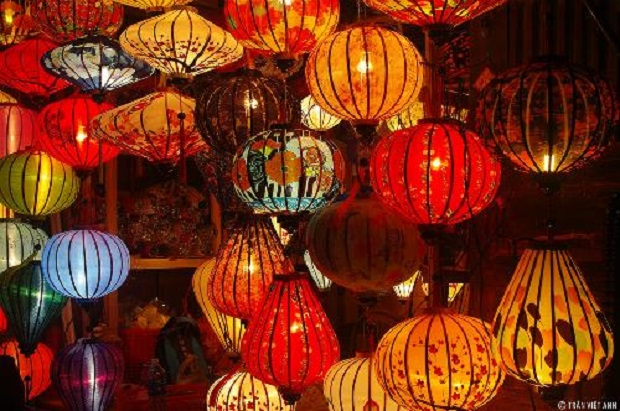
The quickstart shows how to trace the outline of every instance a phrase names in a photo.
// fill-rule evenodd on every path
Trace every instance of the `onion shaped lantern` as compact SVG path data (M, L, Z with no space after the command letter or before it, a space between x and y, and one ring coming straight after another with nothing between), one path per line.
M294 404L304 389L322 380L331 366L338 360L340 353L339 344L335 333L323 309L310 284L307 274L292 273L281 275L276 275L267 295L253 317L246 332L242 346L242 357L249 373L264 382L276 386L287 404Z
M404 281L398 284L393 286L394 291L399 300L405 300L409 299L412 293L417 282L421 275L421 271L416 271L413 275Z
M148 77L154 73L154 69L142 61L134 58L122 50L117 41L103 36L96 36L76 40L48 51L42 58L42 66L52 74L61 78L79 87L83 90L99 94L131 84Z
M332 282L329 278L322 274L320 270L316 266L313 262L309 251L305 249L304 256L304 261L311 277L317 287L318 290L322 292L326 292L330 290Z
M453 224L465 221L485 209L494 199L500 183L501 173L501 164L489 154L476 134L464 129L464 125L454 120L431 120L422 120L416 127L401 130L384 138L375 146L371 159L371 180L373 187L384 203L418 224Z
M53 354L50 348L46 345L42 343L38 344L34 352L28 357L20 353L18 349L18 343L14 340L9 340L0 344L0 355L4 355L13 358L23 383L29 400L32 400L44 392L51 384L51 380L50 373Z
M116 2L124 5L141 9L149 11L157 11L167 9L178 6L181 6L189 3L193 0L113 0Z
M57 353L52 364L51 378L53 386L60 396L65 406L71 411L81 411L106 410L111 401L115 391L122 382L124 370L124 362L121 350L113 345L93 340L80 339L75 343L67 346Z
M237 40L246 48L290 57L310 52L318 42L333 32L338 24L340 15L340 5L339 0L321 0L281 1L266 3L259 0L226 0L224 4L224 12L228 27Z
M586 164L599 155L607 146L614 123L618 121L620 106L615 98L613 86L598 74L587 68L569 63L561 58L546 57L507 71L495 78L482 92L478 115L478 127L483 137L491 139L510 161L520 169L534 173L558 173L567 172Z
M209 298L207 290L209 278L215 266L215 259L210 259L198 267L192 279L192 286L194 294L206 318L219 340L227 354L233 358L239 358L241 343L246 328L242 320L222 313L215 308Z
M498 308L493 325L493 343L498 359L509 374L532 385L551 386L572 384L593 378L609 366L614 354L614 342L611 329L605 317L590 291L579 268L565 247L560 244L540 243L526 250L522 256Z
M337 125L342 121L337 117L333 116L320 107L311 95L310 95L301 100L301 115L302 123L311 130L322 131L329 130Z
M94 35L114 36L121 26L123 21L123 7L110 0L33 0L31 7L32 16L40 31L55 41L62 43L71 41L85 36Z
M195 100L173 91L158 91L127 104L110 110L95 117L91 123L91 132L95 137L111 143L129 153L156 163L176 163L179 159L193 155L205 148L205 144L195 126L194 117Z
M9 327L18 342L22 354L29 356L33 354L46 329L59 315L66 302L67 298L56 292L45 280L42 273L40 261L28 261L21 265L10 268L0 276L0 305L3 309L9 321Z
M35 28L35 24L30 15L30 2L26 0L3 0L0 4L0 45L4 46L8 46L16 44L28 37L32 33Z
M304 130L292 130L279 128L256 135L242 146L233 163L232 177L235 191L242 200L257 213L288 213L293 214L305 211L312 212L327 205L339 192L344 176L344 159L338 148L331 142L323 139L315 132Z
M423 83L423 74L422 57L412 43L402 35L388 29L372 25L353 27L336 33L319 43L310 55L306 64L306 80L312 96L325 111L339 118L359 124L377 124L381 120L389 118L401 112L415 102Z
M43 37L38 37L27 39L14 46L0 52L0 85L11 88L25 94L47 97L52 94L69 86L69 83L48 73L41 64L41 59L44 54L56 47L55 43Z
M144 61L153 67L168 75L182 77L197 75L228 64L240 59L243 55L243 47L236 41L232 35L189 9L180 9L161 14L128 27L120 36L120 45L129 54Z
M444 411L475 410L488 402L495 396L503 381L504 376L498 363L492 354L489 325L478 319L455 313L445 309L437 309L422 314L398 324L389 330L380 340L375 354L377 378L380 384L392 399L402 406L414 410Z
M98 103L88 97L76 96L54 102L43 108L38 116L38 123L40 132L38 140L39 147L55 158L71 166L77 170L89 170L116 157L121 152L117 147L109 143L94 138L90 130L90 121L96 116L113 108L109 103Z
M314 215L310 221L306 230L306 244L313 262L322 273L337 284L357 292L384 292L407 278L419 268L422 244L416 227L398 214L384 207L379 200L372 196L368 198L359 197L330 205Z
M276 387L265 383L243 371L240 371L225 375L214 382L212 386L210 387L206 397L207 411L244 410L277 411L292 411L292 407L285 403Z
M28 258L32 256L35 259L40 259L40 253L48 239L47 235L43 230L35 228L27 223L16 220L7 219L5 220L0 220L0 274L9 268L22 264Z
M49 285L60 294L79 300L93 300L104 296L118 289L125 281L129 272L130 258L128 248L120 238L111 234L94 230L72 230L53 235L46 244L42 252L41 263L44 276Z
M0 160L0 202L17 213L33 216L43 216L59 212L71 206L76 200L80 185L79 179L69 165L65 164L42 152L23 152L10 155Z
M0 104L0 159L11 154L31 148L36 140L37 130L36 118L37 114L32 110L26 108L18 104L8 103L4 104Z
M284 250L269 218L261 216L239 216L229 233L228 241L220 246L216 259L215 266L207 281L207 295L216 309L225 314L235 317L250 320L267 292L273 280L274 275L292 272L293 267L288 259L284 256Z

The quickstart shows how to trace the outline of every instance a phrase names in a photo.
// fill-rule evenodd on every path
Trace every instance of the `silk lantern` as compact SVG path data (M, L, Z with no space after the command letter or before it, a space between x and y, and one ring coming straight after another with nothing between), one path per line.
M51 378L53 386L60 396L65 406L72 411L106 410L112 399L114 392L122 382L124 370L124 364L122 352L116 346L92 339L82 339L67 346L57 353L52 364Z
M500 184L501 164L489 154L476 134L465 129L463 124L455 120L445 120L427 119L419 122L416 127L400 130L389 136L384 137L374 148L370 163L370 176L373 187L383 202L417 224L455 224L466 220L479 213L493 201Z
M43 393L51 385L50 373L53 354L50 348L46 345L42 343L38 344L34 352L28 357L20 353L18 349L18 343L14 340L9 340L0 344L0 355L8 356L13 358L25 387L28 399L31 400Z
M40 259L40 252L45 244L48 240L48 236L43 230L35 228L29 224L15 219L2 219L0 222L0 274L9 268L22 264L28 258L32 256L35 259Z
M516 378L535 385L548 386L571 384L594 378L610 365L614 352L614 342L611 329L605 317L590 291L579 268L563 244L541 243L526 249L522 256L497 310L493 327L493 342L498 358L508 373Z
M4 103L0 105L0 159L11 154L31 148L36 140L37 130L36 118L37 114L33 111L15 103Z
M392 132L416 126L419 120L425 119L425 112L424 103L417 101L408 108L402 112L386 120L385 121L385 125L388 130ZM460 109L456 107L448 105L441 105L440 109L442 118L449 118L457 120L464 121L468 114L468 109Z
M0 160L0 202L18 213L33 216L43 216L56 213L70 206L76 200L80 185L79 180L71 167L42 152L22 152L11 155Z
M285 403L278 391L273 385L267 384L252 376L245 371L241 370L225 375L214 382L209 389L206 398L207 411L242 410L271 411L292 411L292 407Z
M478 127L482 135L492 141L517 168L534 173L557 173L568 172L586 164L599 155L607 147L613 126L617 122L620 108L614 94L613 85L589 68L569 63L564 59L556 57L543 57L503 73L489 83L482 93L478 115Z
M377 378L380 384L392 399L402 406L412 410L441 411L475 410L490 401L496 394L503 381L504 376L492 352L488 325L479 319L454 313L446 309L432 309L424 313L400 323L389 330L380 340L375 353Z
M227 354L234 359L240 357L240 352L241 342L246 328L242 320L222 313L215 308L209 298L207 290L209 278L215 266L215 259L209 259L199 266L192 278L192 288L195 296L204 314Z
M327 205L339 192L344 176L344 159L336 145L327 140L323 140L316 132L281 128L275 128L270 131L258 134L246 142L240 149L233 163L232 177L235 190L243 202L253 209L255 213L288 213L293 214L305 211L312 212Z
M10 328L19 344L21 353L27 356L33 354L39 341L42 337L43 333L50 323L58 317L67 300L64 296L54 291L46 281L42 274L40 261L29 260L20 265L10 268L0 276L0 303L9 321Z
M195 100L172 90L161 90L124 105L107 111L94 118L91 123L91 131L94 137L110 142L126 152L146 159L155 163L175 163L184 157L190 156L204 149L205 145L195 125L194 116Z
M276 275L268 293L250 322L242 346L242 357L249 373L264 382L276 386L287 404L294 404L304 389L322 380L329 369L339 358L340 350L336 335L319 301L313 291L306 274L293 273L281 275Z
M415 285L421 275L421 271L416 271L413 275L404 281L398 284L393 286L394 291L399 300L408 300L413 292Z
M304 261L311 277L317 287L318 291L325 292L330 290L333 281L321 273L321 272L312 261L309 250L305 250L304 255Z
M153 67L168 75L175 77L184 77L202 74L240 59L243 55L243 47L236 41L232 35L189 9L185 8L166 12L128 27L120 36L119 42L122 48L129 54L144 61Z
M305 73L307 83L313 98L325 111L339 118L358 124L377 124L381 120L389 118L401 112L416 100L423 83L423 74L422 57L412 43L401 34L379 26L371 25L364 25L353 27L337 32L318 44L309 56Z
M172 8L177 6L181 6L191 2L193 0L114 0L118 3L128 6L143 9L149 11L157 11Z
M5 314L1 307L0 308L0 334L2 334L6 331L8 326L8 322Z
M30 15L30 2L26 0L5 0L0 3L0 45L4 46L8 46L16 44L20 42L29 36L35 28L35 24Z
M301 107L302 123L311 130L322 131L329 130L337 125L342 121L338 117L332 116L319 106L312 96L310 95L301 100Z

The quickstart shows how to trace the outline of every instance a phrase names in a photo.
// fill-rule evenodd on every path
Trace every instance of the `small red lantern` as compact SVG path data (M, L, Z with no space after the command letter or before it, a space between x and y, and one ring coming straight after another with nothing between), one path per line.
M120 150L109 143L94 138L91 134L89 125L92 118L112 108L112 104L104 103L98 103L88 97L77 96L65 99L49 104L39 113L38 118L40 133L38 141L41 148L52 156L78 170L91 169L114 158L119 154Z
M0 159L16 152L21 151L33 146L36 136L36 112L26 108L18 104L9 103L0 105Z
M31 355L27 357L19 351L17 340L10 340L0 344L0 355L8 356L13 358L22 380L27 393L28 399L32 399L43 393L51 384L51 380L50 373L53 354L49 347L42 343L38 344L35 350Z

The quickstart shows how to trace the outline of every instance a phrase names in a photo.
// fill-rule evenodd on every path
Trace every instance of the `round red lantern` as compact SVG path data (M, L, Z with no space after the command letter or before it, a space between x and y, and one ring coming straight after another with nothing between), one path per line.
M18 151L24 150L33 146L36 136L36 112L26 108L18 104L0 104L0 158L3 158Z
M385 204L399 211L414 222L420 224L455 224L466 220L480 212L492 202L500 184L501 164L489 154L476 134L465 129L463 124L454 120L420 120L418 126L398 131L382 139L374 149L371 159L371 183Z
M104 103L98 103L89 97L75 96L48 104L39 114L38 119L40 133L38 141L41 149L61 161L70 165L75 169L88 170L108 161L117 156L121 150L111 144L94 138L90 131L90 122L92 118L112 108L112 104Z
M22 380L29 399L32 399L43 393L51 384L51 380L50 373L53 354L49 347L42 343L38 344L35 350L31 355L27 357L19 351L18 344L16 340L10 340L0 344L0 355L8 356L13 358Z

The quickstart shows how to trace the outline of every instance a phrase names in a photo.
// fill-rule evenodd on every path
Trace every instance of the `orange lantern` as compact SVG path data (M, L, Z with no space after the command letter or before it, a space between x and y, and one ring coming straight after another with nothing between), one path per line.
M37 129L36 124L36 112L17 104L7 103L0 104L0 159L9 155L32 147L36 139L36 133Z
M27 395L30 400L42 394L51 384L51 380L50 373L53 354L49 347L42 343L38 344L35 350L31 355L27 357L19 351L18 344L16 340L10 340L0 344L0 355L8 356L13 358L22 379Z

